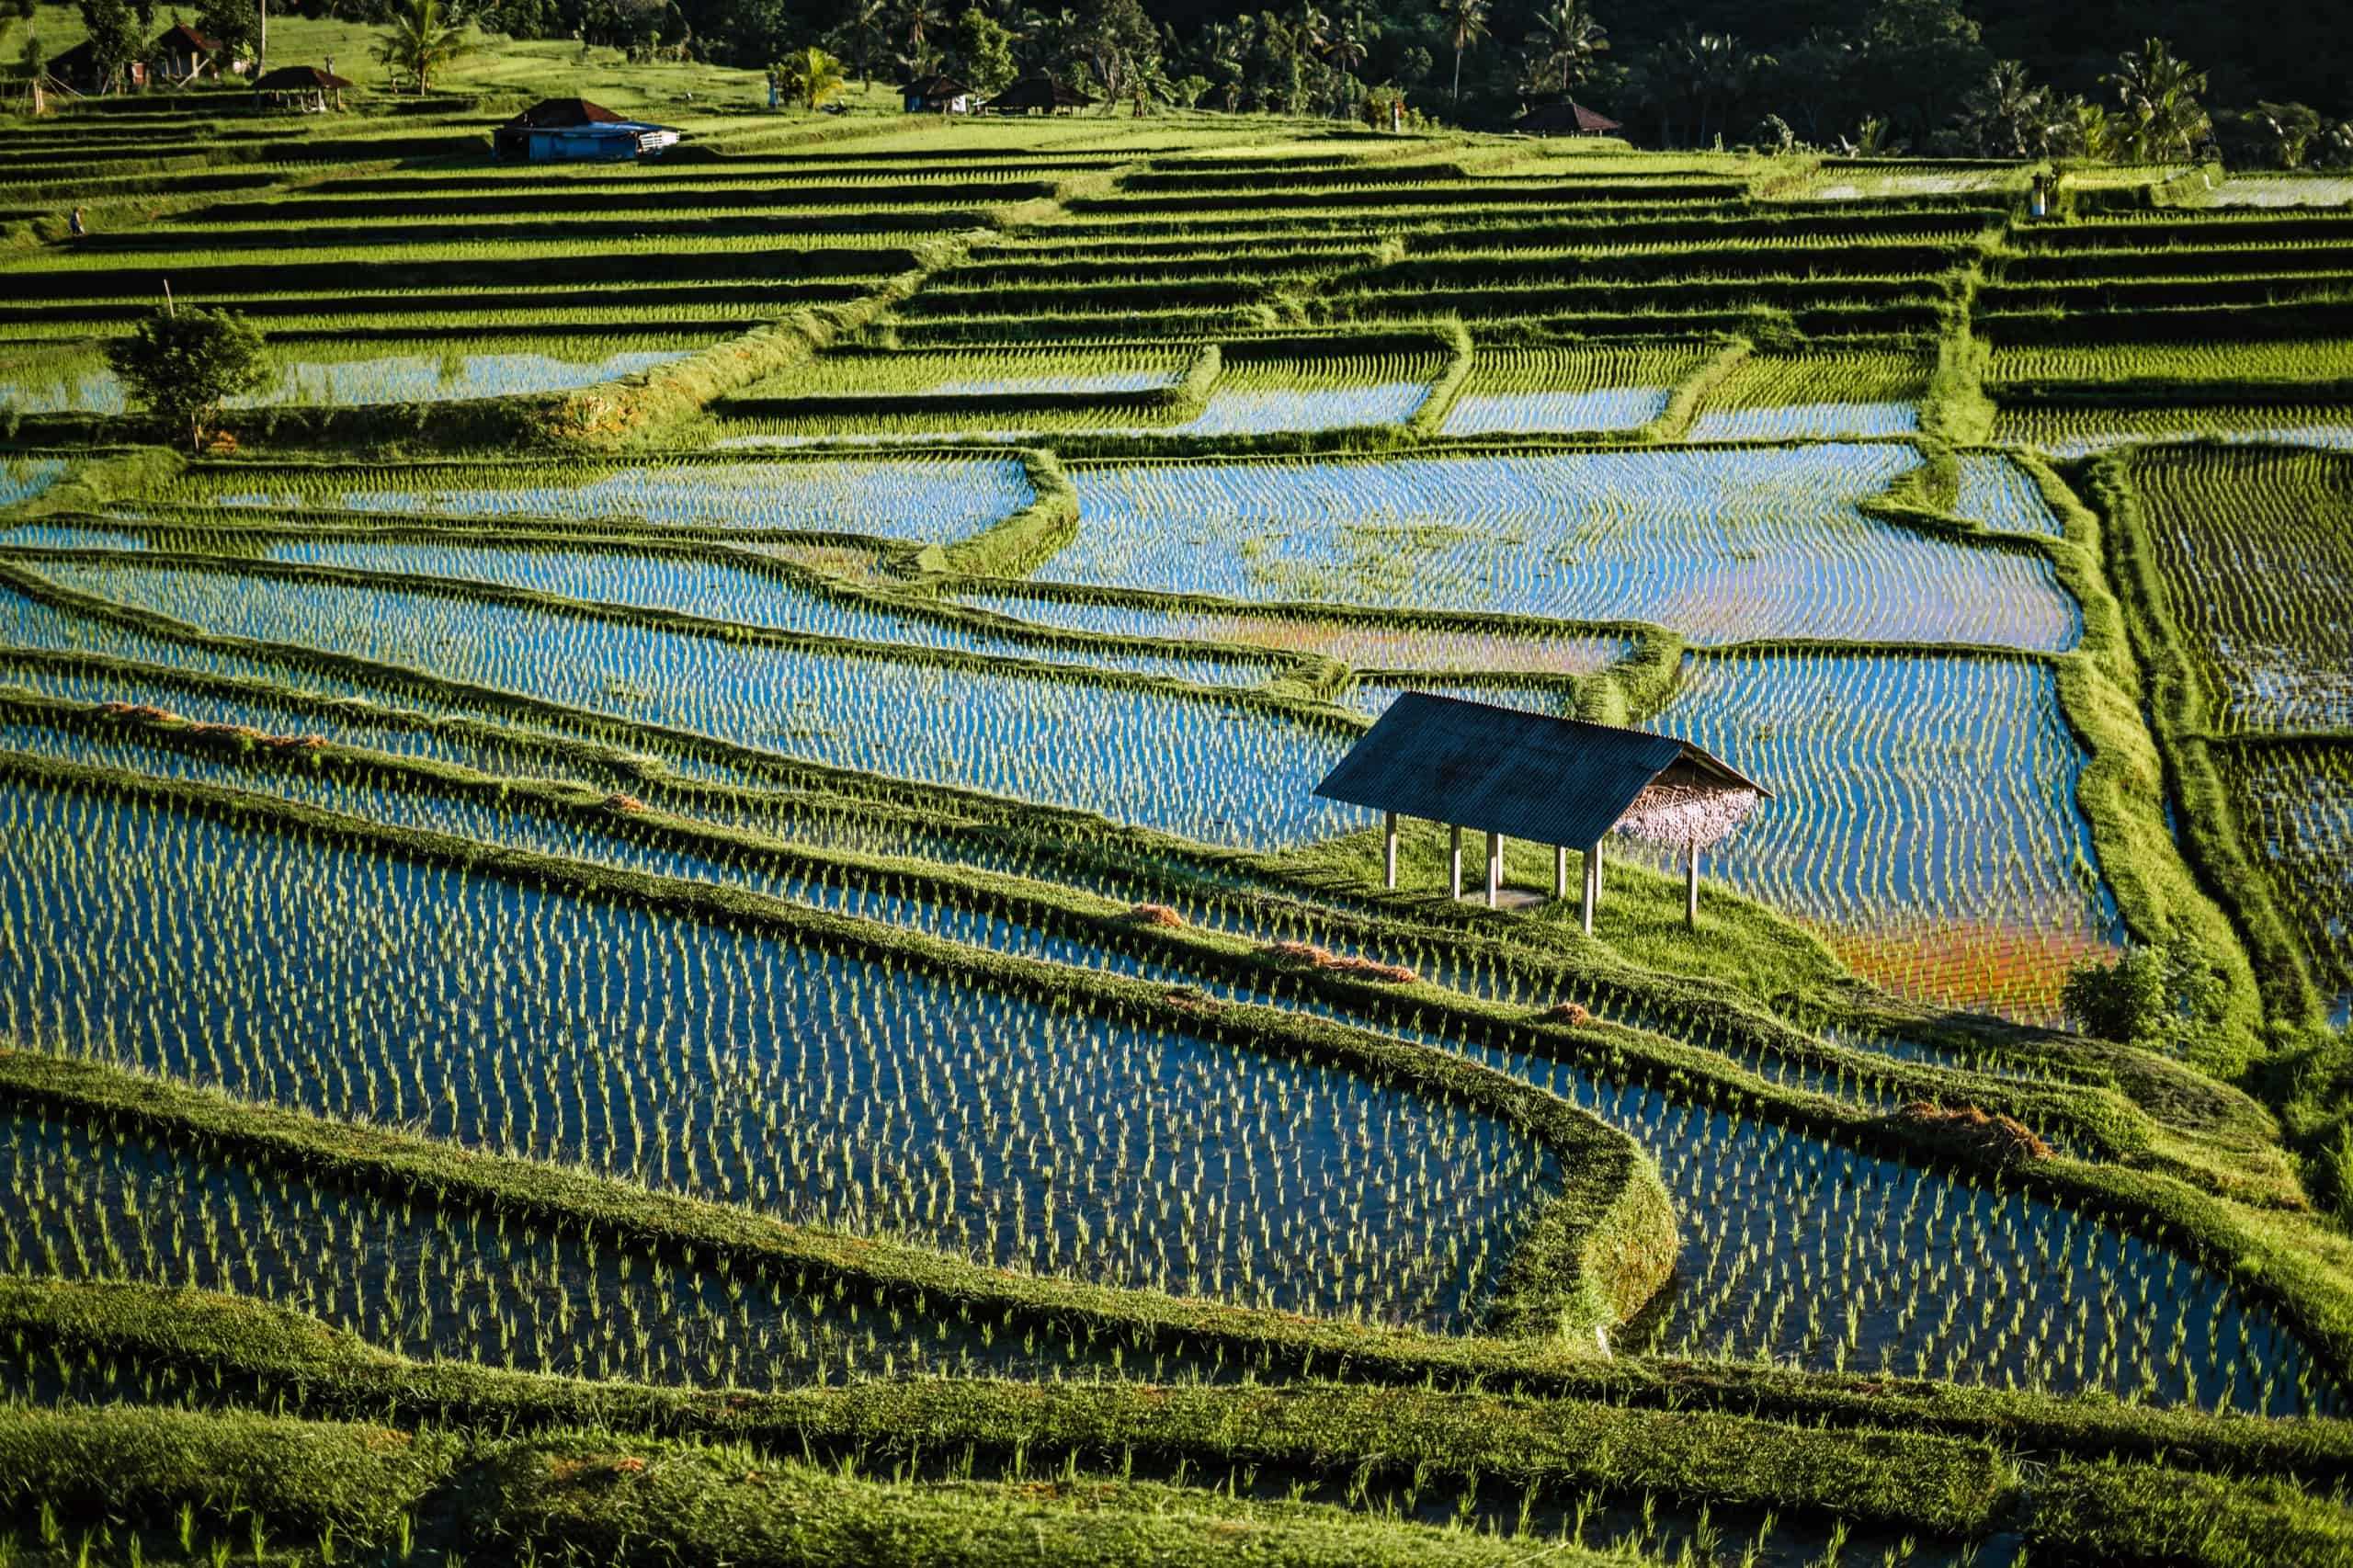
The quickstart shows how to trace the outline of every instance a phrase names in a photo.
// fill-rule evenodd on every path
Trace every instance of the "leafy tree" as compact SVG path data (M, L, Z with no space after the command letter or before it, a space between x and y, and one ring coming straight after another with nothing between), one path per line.
M2151 38L2137 51L2128 51L2120 58L2118 70L2103 78L2103 83L2115 90L2122 105L2121 152L2135 161L2187 159L2211 132L2211 120L2198 100L2207 88L2207 77L2177 57L2164 40Z
M420 96L429 91L431 74L472 52L477 46L467 25L453 20L442 0L395 0L387 21L387 31L373 49L374 58L394 74L413 78Z
M198 11L194 29L220 43L222 54L229 60L252 59L257 55L261 34L260 8L256 0L210 0Z
M2131 947L2110 964L2088 959L2071 968L2063 983L2060 1001L2067 1018L2085 1033L2112 1040L2163 1049L2177 1049L2200 1028L2210 1026L2220 1017L2224 1000L2222 985L2208 958L2191 938L2177 935L2157 945Z
M1486 38L1489 32L1489 0L1438 0L1438 13L1443 20L1454 51L1455 60L1451 97L1459 109L1461 100L1461 75L1462 56L1469 46Z
M123 85L130 67L143 56L152 18L152 6L136 7L127 0L80 0L79 6L97 77L107 90L117 90Z
M228 398L260 391L269 381L264 335L256 324L228 311L165 308L140 324L130 335L111 341L106 349L109 365L132 399L165 422L188 425L193 449L199 449Z
M954 29L954 52L961 78L982 97L994 97L1014 80L1017 72L1012 47L1012 37L1006 28L975 5L969 6L959 19Z
M847 85L841 62L829 52L813 46L794 51L771 66L771 72L784 96L800 101L810 112L839 94Z
M1076 28L1067 36L1066 45L1101 86L1106 114L1120 100L1131 97L1135 77L1157 70L1160 43L1158 31L1137 0L1097 0L1092 13L1078 17Z

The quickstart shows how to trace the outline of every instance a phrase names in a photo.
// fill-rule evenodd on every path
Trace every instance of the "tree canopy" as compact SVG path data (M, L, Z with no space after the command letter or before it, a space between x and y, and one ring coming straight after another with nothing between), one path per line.
M133 402L165 422L188 427L192 449L199 450L229 398L259 392L269 381L264 335L253 323L232 312L191 307L164 308L142 322L129 334L108 344L108 362Z

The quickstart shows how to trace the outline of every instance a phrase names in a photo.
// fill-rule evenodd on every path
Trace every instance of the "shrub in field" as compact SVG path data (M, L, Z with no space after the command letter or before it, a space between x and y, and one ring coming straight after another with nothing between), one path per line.
M2177 1049L2189 1033L2216 1020L2221 1007L2220 983L2210 960L2190 938L2176 936L2159 943L2131 946L2111 961L2086 960L2071 969L2062 988L2061 1004L2070 1021L2086 1032L2116 1041Z
M190 307L183 312L167 306L107 348L108 363L133 397L162 420L188 427L191 448L201 450L207 432L216 425L222 406L232 398L259 392L268 381L264 335L256 325L232 312Z

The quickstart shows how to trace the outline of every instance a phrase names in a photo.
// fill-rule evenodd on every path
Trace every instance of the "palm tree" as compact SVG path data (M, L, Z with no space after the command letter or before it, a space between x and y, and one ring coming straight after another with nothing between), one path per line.
M901 0L898 21L908 44L907 59L913 71L919 74L926 69L930 57L926 35L947 25L944 12L939 7L937 0Z
M420 97L428 90L431 74L473 51L475 44L464 24L452 22L441 0L398 0L392 11L387 32L372 51L377 61L393 72L414 75Z
M1447 24L1455 55L1452 98L1458 108L1460 101L1460 81L1462 55L1468 46L1488 36L1489 0L1438 0L1438 13Z
M1993 155L2019 158L2030 156L2039 142L2047 141L2052 116L2049 90L2033 84L2023 62L2004 60L1994 66L1983 83L1963 99L1964 120L1972 128L1980 150Z
M854 0L838 31L852 42L852 51L857 56L860 76L868 86L871 85L873 62L884 44L889 26L889 10L885 0Z
M1595 56L1609 49L1605 30L1594 17L1587 0L1559 0L1536 16L1537 31L1530 38L1537 47L1534 73L1548 82L1557 72L1560 90L1564 97L1584 78Z
M820 48L807 47L791 51L771 68L782 93L801 102L810 112L840 93L847 85L841 61Z
M2140 51L2128 51L2119 59L2120 70L2103 78L2103 84L2115 88L2123 106L2131 153L2144 161L2190 157L2196 142L2209 132L2211 123L2197 98L2207 89L2207 77L2173 55L2163 40L2147 39Z

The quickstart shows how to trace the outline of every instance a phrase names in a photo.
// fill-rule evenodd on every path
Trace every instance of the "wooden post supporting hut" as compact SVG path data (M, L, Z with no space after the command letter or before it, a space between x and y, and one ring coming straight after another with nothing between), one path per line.
M1382 812L1384 886L1397 887L1399 817L1414 816L1449 826L1449 894L1462 897L1462 836L1466 828L1486 835L1485 903L1490 909L1501 903L1505 837L1528 838L1554 846L1554 899L1566 900L1568 852L1577 849L1583 861L1582 924L1590 934L1603 887L1603 841L1611 830L1679 849L1686 875L1686 919L1696 927L1700 850L1735 830L1771 791L1704 749L1669 736L1411 691L1402 696L1315 789L1316 795Z

